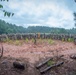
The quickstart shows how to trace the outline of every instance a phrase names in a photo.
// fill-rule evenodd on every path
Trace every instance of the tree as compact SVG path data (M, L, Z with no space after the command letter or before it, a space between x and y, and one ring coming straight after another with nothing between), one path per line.
M76 3L76 0L74 0L75 1Z
M76 28L76 12L74 12L73 14L74 16L75 26ZM76 0L74 0L75 1L76 3Z
M14 15L14 13L10 12L7 11L3 9L3 5L1 3L0 5L0 9L4 14L4 16L8 16L9 17ZM10 0L0 0L1 1L7 1L8 2Z
M75 25L76 27L76 13L74 13L74 17Z

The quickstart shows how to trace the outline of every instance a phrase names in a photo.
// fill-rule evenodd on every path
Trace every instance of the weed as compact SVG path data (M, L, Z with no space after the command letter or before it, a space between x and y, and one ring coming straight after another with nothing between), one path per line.
M13 44L13 40L9 40L8 42L9 44Z
M31 41L34 42L34 38L32 38Z
M25 40L27 44L28 42L29 41L27 37Z
M64 38L62 38L62 41L64 41Z
M3 42L6 43L7 41L7 39L3 39Z
M4 39L3 38L3 42L5 42L5 43L10 41L10 39L8 38Z
M48 43L50 44L54 44L54 41L52 39L48 39Z
M47 62L47 66L50 66L56 63L52 60L51 60Z
M42 39L41 38L38 40L40 44L41 42L42 44Z
M16 45L21 45L20 41L18 40L17 40L13 43Z
M68 38L68 42L73 42L75 40L72 38Z

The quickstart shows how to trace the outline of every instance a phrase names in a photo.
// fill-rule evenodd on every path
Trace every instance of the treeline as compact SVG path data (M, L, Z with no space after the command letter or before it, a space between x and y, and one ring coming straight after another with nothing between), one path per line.
M14 24L6 23L5 21L1 20L0 21L0 34L4 34L15 33L52 33L59 34L63 33L64 34L69 34L67 33L71 34L69 33L74 34L76 34L76 28L69 29L59 28L50 27L42 26L30 26L27 28L25 28L21 26L17 26Z
M24 33L26 29L27 28L23 28L22 26L16 26L15 24L11 24L4 22L6 21L0 20L0 34L4 34L13 33Z
M55 28L51 27L50 29L50 27L42 26L31 26L27 28L27 31L30 33L31 32L35 33L33 32L38 33L36 32L43 33L67 33L67 31L63 28Z

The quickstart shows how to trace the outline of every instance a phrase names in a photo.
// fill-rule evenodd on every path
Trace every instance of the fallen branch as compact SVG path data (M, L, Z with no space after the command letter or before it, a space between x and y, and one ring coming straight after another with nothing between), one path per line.
M0 54L0 59L3 55L3 49L4 51L3 47L3 45L1 49L0 48L1 53Z
M42 74L55 67L61 66L64 62L60 62L55 64L51 66L50 66L45 69L39 72Z
M69 57L72 59L76 59L76 54L74 54Z
M50 58L41 63L36 66L37 70L38 69L44 65L49 61L53 59L54 58Z

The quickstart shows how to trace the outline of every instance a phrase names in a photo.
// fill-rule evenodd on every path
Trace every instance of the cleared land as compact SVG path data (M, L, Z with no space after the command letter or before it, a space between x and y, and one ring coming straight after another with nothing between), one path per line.
M54 74L53 71L49 73L51 73L51 75L62 75L60 74L65 75L67 70L67 73L68 73L68 68L76 71L76 60L74 60L70 59L70 55L75 54L76 54L76 44L75 46L73 42L68 42L53 40L46 39L44 40L38 39L37 42L36 46L34 43L33 45L33 41L35 40L30 41L32 40L28 41L27 39L27 41L21 40L7 42L3 43L4 50L4 54L2 59L0 61L1 62L5 60L6 62L7 60L9 64L7 65L9 66L10 65L9 69L11 66L13 61L18 60L20 60L27 63L28 65L28 69L27 73L26 70L22 72L19 74L20 70L19 72L11 71L10 72L10 73L7 72L8 71L8 67L7 70L6 69L7 74L8 75L12 74L13 75L25 75L23 74L30 75L28 74L33 75L40 75L39 73L35 68L35 64L43 59L51 57L55 57L55 56L57 57L61 55L64 55L63 58L66 63L65 63L63 67L62 66L60 70L60 68L56 70L55 68L54 70ZM0 73L1 73L0 75L5 75L5 73L2 74L2 71L4 71L3 69ZM67 74L68 75L73 75L71 74ZM65 72L62 71L64 70ZM50 75L50 74L46 74L49 75ZM71 63L71 67L70 65Z

